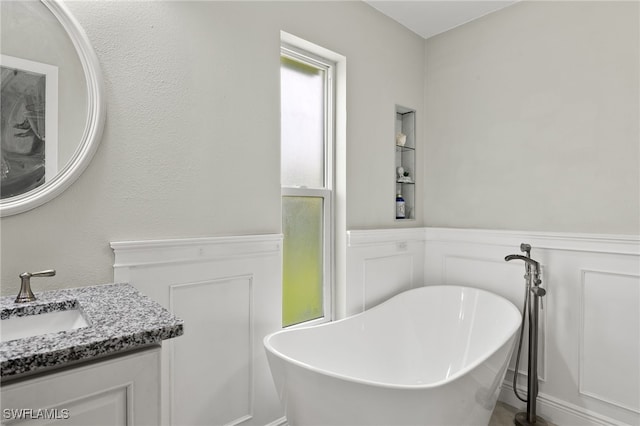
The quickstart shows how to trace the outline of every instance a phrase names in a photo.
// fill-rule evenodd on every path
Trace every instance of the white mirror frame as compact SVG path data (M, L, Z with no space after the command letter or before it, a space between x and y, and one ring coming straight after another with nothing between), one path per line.
M8 216L24 212L39 206L51 200L59 195L73 183L83 172L89 164L99 145L103 130L106 114L106 103L104 95L103 81L98 59L83 29L63 4L55 0L40 0L44 5L53 13L70 37L78 55L86 78L87 88L87 119L84 131L78 147L69 161L52 180L28 192L0 201L0 216Z

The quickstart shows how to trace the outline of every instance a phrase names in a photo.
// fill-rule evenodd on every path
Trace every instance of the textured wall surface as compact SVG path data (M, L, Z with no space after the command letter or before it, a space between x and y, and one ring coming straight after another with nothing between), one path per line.
M273 233L280 233L279 118L279 50L281 29L347 57L347 192L348 196L347 227L394 227L394 104L423 110L424 40L361 2L142 2L80 1L66 4L86 31L100 60L105 78L108 116L101 145L87 171L63 194L40 208L15 216L2 218L2 293L11 294L18 290L18 273L56 267L58 276L34 281L34 289L71 287L109 282L112 278L113 255L108 242L115 241Z
M425 130L425 225L446 227L627 234L640 233L640 179L639 106L640 46L638 2L521 2L430 39L426 41Z
M279 124L279 42L282 29L347 57L347 229L393 228L393 105L417 108L419 140L425 139L417 176L423 178L425 192L418 190L418 220L405 225L576 232L638 234L640 214L638 4L633 2L523 2L425 41L361 2L132 2L80 1L67 4L87 33L102 63L109 113L101 146L86 172L58 198L34 210L0 220L2 294L17 292L19 272L57 267L58 277L34 281L36 289L82 286L111 281L113 257L109 241L280 233Z

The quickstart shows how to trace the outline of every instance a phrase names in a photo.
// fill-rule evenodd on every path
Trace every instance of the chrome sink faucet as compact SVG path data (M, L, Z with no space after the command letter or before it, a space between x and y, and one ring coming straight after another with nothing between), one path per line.
M15 298L15 303L20 303L31 302L37 300L31 289L30 282L30 277L48 277L55 276L56 272L55 270L44 270L46 271L34 272L35 273L27 272L23 273L18 276L21 278L21 287L18 295L16 299Z

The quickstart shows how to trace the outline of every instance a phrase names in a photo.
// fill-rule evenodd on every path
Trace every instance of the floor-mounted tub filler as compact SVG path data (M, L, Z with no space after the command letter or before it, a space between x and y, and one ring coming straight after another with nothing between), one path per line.
M520 323L520 313L514 305L500 296L478 289L454 286L427 286L404 292L365 312L345 319L317 326L285 330L267 336L264 341L273 378L290 426L379 425L487 425L497 400Z
M526 256L514 254L505 256L505 261L520 260L525 261L525 276L526 286L519 341L516 356L515 371L519 371L519 364L521 353L525 321L528 312L528 330L529 338L528 347L527 396L522 398L518 392L517 381L517 374L513 378L513 389L516 397L527 404L527 410L516 414L514 424L518 426L547 426L547 421L536 414L536 410L538 391L538 352L539 310L542 306L542 299L546 294L546 290L539 286L542 284L540 263L531 258L531 245L522 242L520 249Z

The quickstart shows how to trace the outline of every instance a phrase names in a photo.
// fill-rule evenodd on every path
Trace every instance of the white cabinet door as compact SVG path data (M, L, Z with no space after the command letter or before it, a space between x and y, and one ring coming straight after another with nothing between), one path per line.
M46 425L63 424L67 426L114 425L157 425L160 421L160 345L151 348L89 364L59 371L7 385L3 385L1 391L2 425Z

